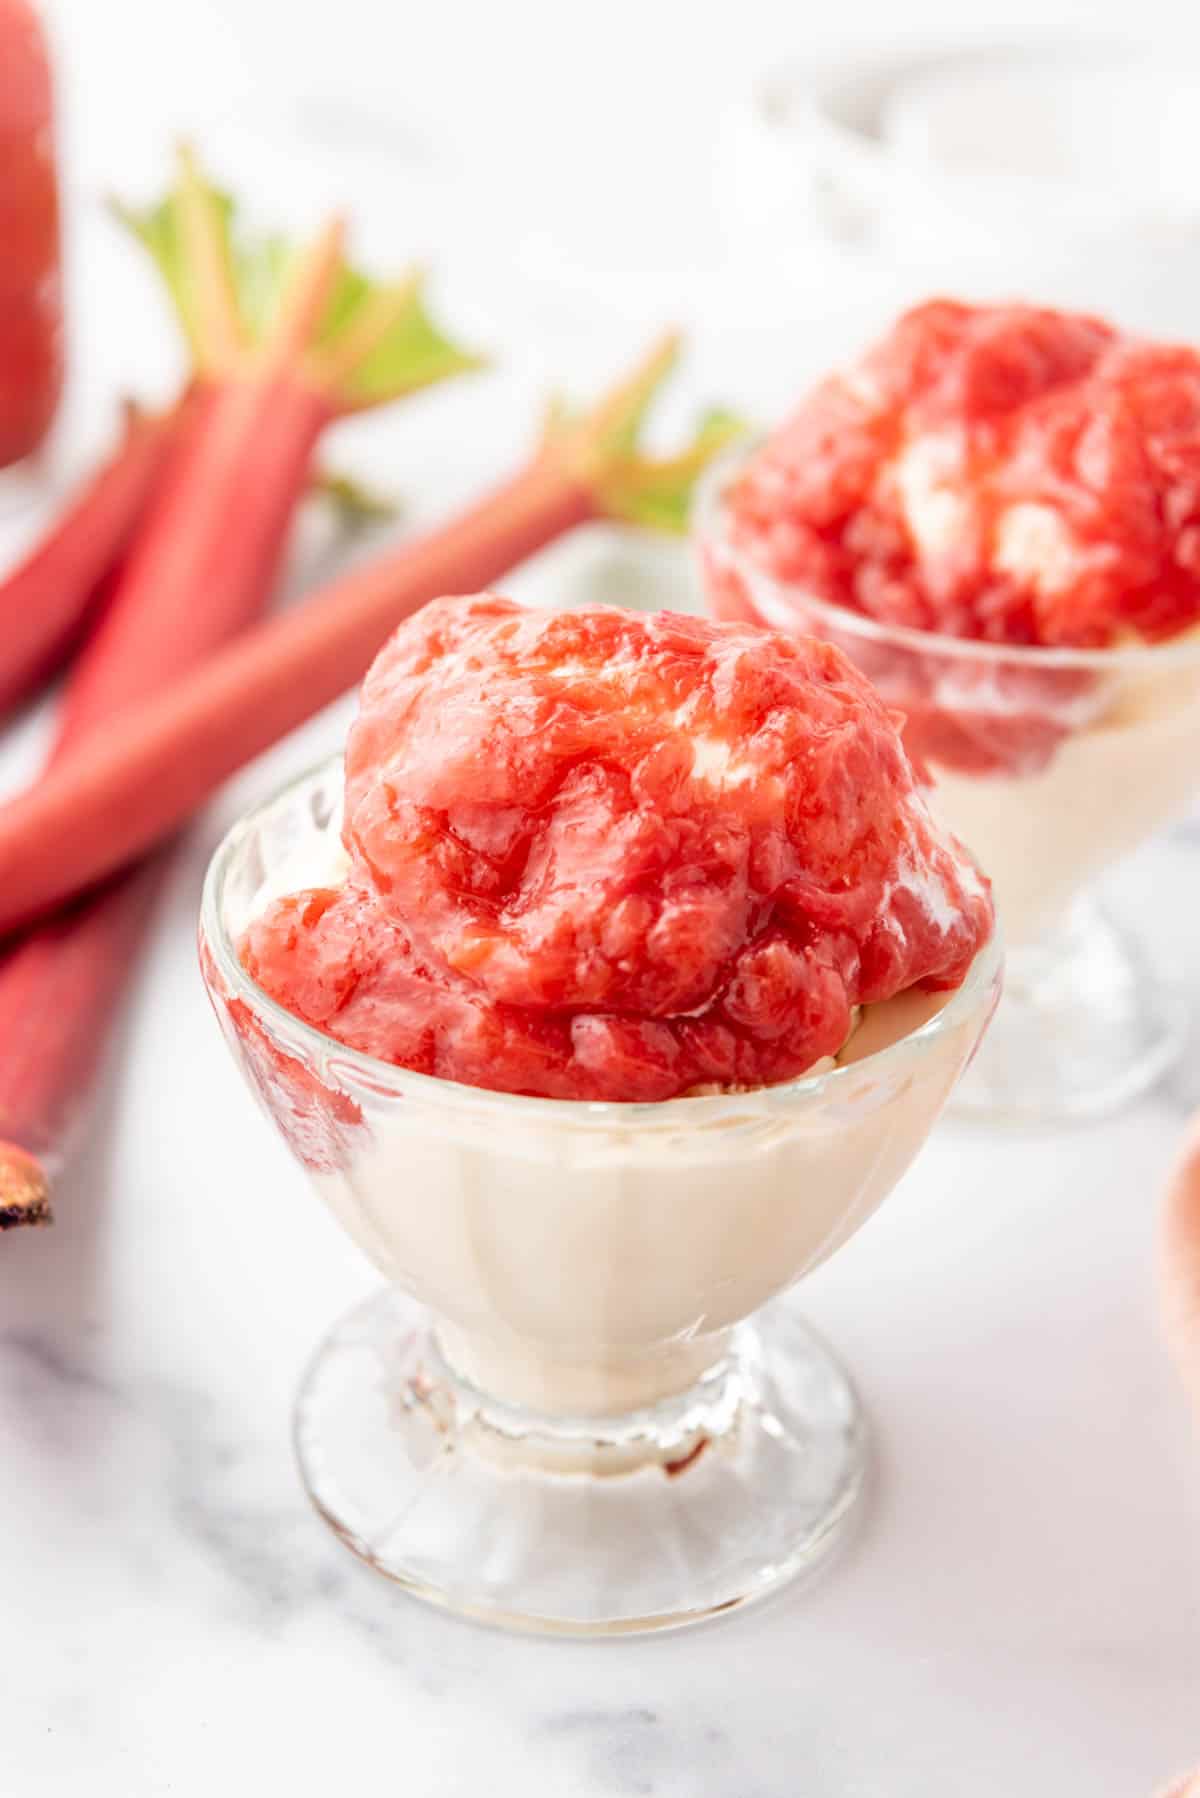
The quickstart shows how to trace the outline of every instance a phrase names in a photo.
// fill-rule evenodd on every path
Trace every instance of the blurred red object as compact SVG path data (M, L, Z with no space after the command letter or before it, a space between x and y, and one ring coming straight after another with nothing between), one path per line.
M38 13L29 0L0 0L0 469L20 461L38 448L52 423L61 390L63 365L58 182L54 149L52 79L47 44Z
M1168 1184L1160 1238L1160 1284L1166 1337L1184 1381L1200 1412L1200 1118L1196 1118Z
M1196 1119L1169 1181L1160 1237L1160 1282L1167 1339L1185 1383L1200 1413L1200 1117ZM1158 1798L1200 1798L1200 1769L1170 1785Z

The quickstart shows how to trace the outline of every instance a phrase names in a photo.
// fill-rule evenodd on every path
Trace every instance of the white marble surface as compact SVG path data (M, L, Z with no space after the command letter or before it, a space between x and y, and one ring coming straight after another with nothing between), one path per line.
M338 742L343 705L242 774L181 846L54 1232L7 1238L0 1250L0 1552L5 1597L0 1695L0 1793L18 1798L210 1798L213 1792L582 1798L1006 1798L1018 1789L1070 1798L1139 1798L1200 1755L1200 1480L1186 1416L1157 1339L1151 1248L1162 1175L1200 1085L1196 1055L1163 1091L1116 1119L1075 1133L1002 1136L946 1125L878 1218L797 1296L851 1364L877 1426L877 1480L859 1538L816 1584L707 1629L674 1637L596 1645L509 1639L426 1611L359 1569L308 1511L290 1459L288 1410L299 1369L323 1328L372 1281L252 1105L210 1019L194 963L194 920L203 864L225 825L275 780ZM421 404L345 444L346 455L403 488L413 523L470 490L520 441L545 366L588 377L629 339L509 271L488 288L487 334L515 347L505 373ZM152 301L91 224L77 258L89 302L73 445L86 441L114 387L162 375ZM857 335L862 308L847 294L811 300L803 337L700 323L695 388L766 406L778 361L796 373ZM1144 926L1200 1006L1200 949L1194 928L1200 832L1190 827L1151 847L1113 882L1112 902ZM621 598L628 590L628 553L603 533L552 555L513 586L531 594ZM37 747L37 718L0 749L0 778L15 782ZM677 557L653 562L672 596L688 573ZM461 259L455 292L478 302L478 273Z
M1196 1754L1200 1716L1200 1494L1185 1419L1157 1341L1150 1261L1154 1208L1183 1107L1171 1090L1086 1134L1002 1138L947 1125L887 1207L798 1298L851 1362L877 1426L878 1479L859 1539L816 1584L707 1629L669 1638L595 1645L509 1639L433 1614L359 1569L306 1508L290 1458L287 1411L299 1368L323 1327L372 1280L251 1104L208 1016L190 949L198 880L220 822L258 782L249 775L184 847L56 1232L7 1239L0 1265L0 1552L8 1617L0 1711L0 1783L23 1798L87 1789L108 1798L206 1798L213 1790L443 1794L654 1795L658 1798L1007 1798L1017 1788L1084 1798L1140 1796ZM1127 898L1196 878L1195 848L1172 842L1149 853Z

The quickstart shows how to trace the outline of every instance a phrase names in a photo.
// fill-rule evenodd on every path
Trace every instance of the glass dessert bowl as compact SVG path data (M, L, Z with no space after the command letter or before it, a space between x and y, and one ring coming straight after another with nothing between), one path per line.
M1052 414L1059 390L1013 405L1014 426L994 397L1004 382L1038 381L1054 350L1038 339L1064 315L992 308L1002 328L956 367L952 391L937 357L951 358L938 338L907 341L913 377L935 393L907 442L881 396L895 370L886 363L924 315L987 313L935 302L907 316L859 366L828 378L773 440L739 449L713 472L696 508L695 539L706 603L713 616L817 635L841 648L904 719L904 746L933 779L929 802L989 873L1007 944L1005 997L989 1039L956 1097L956 1108L1032 1121L1099 1115L1152 1085L1172 1062L1185 1036L1181 1003L1153 972L1138 944L1114 927L1089 895L1097 876L1186 809L1200 788L1200 624L1200 576L1191 574L1186 522L1195 494L1155 445L1175 541L1152 546L1159 557L1179 549L1161 600L1150 585L1131 590L1130 608L1164 635L1149 638L1122 621L1121 554L1144 572L1153 555L1122 547L1122 532L1147 531L1102 484L1144 447L1146 399L1101 421L1118 446L1062 447L1075 423ZM1139 353L1168 361L1154 404L1186 355L1188 388L1164 434L1190 482L1200 481L1200 358L1151 346ZM1103 601L1104 645L993 640L972 634L971 605L990 630L1032 630L1040 606L1055 628L1091 630ZM971 383L990 396L978 447L961 421ZM1027 335L1024 364L1002 326L1015 314ZM1065 315L1065 322L1109 341L1107 326ZM748 475L755 514L747 530L739 496ZM827 454L832 472L802 470Z
M604 1633L684 1624L764 1594L819 1561L837 1538L863 1487L867 1446L858 1398L833 1355L778 1296L845 1242L884 1198L916 1154L981 1036L999 993L1000 949L991 938L955 992L911 994L872 1009L840 1067L775 1087L647 1104L597 1104L512 1096L422 1076L354 1052L293 1017L253 983L238 955L240 937L285 868L325 864L338 853L342 770L337 760L300 779L237 825L214 855L203 898L200 947L205 980L231 1051L324 1200L389 1284L328 1335L305 1376L294 1419L301 1472L315 1506L355 1552L417 1594L467 1614L537 1629Z
M467 1614L529 1628L595 1634L696 1621L763 1594L821 1560L851 1513L865 1474L865 1429L850 1381L781 1295L849 1238L908 1167L979 1041L999 993L1000 954L986 884L930 817L890 716L832 647L658 614L535 614L487 596L429 607L385 648L368 678L345 758L304 777L237 825L215 855L203 897L200 961L233 1055L329 1206L388 1283L326 1338L304 1380L295 1418L300 1467L312 1500L346 1544L416 1594Z

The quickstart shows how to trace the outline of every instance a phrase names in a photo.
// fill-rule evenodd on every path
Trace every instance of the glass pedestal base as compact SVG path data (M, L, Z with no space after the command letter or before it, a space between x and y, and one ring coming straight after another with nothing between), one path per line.
M851 1383L825 1347L783 1302L734 1332L729 1354L686 1393L636 1413L590 1418L540 1415L495 1402L457 1377L440 1352L427 1312L390 1288L357 1307L324 1340L304 1377L295 1412L295 1443L304 1483L318 1511L353 1552L420 1598L479 1620L523 1630L598 1635L664 1629L702 1620L764 1595L820 1562L837 1541L862 1489L866 1464L865 1426Z
M1050 1123L1101 1116L1127 1103L1154 1085L1176 1060L1186 1038L1186 1010L1177 996L1169 992L1147 965L1139 948L1090 903L1081 901L1058 930L1040 942L1007 950L1004 993L990 1028L951 1103L955 1114L1015 1122Z

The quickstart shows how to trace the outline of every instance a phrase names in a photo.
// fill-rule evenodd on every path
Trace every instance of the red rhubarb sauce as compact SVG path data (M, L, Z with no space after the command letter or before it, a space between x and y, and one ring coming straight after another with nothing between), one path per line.
M759 1085L795 1077L846 1042L854 1009L913 987L955 987L992 929L991 898L967 854L933 824L891 712L834 646L746 626L601 608L579 613L537 613L485 594L431 605L395 633L369 673L347 749L344 838L351 869L345 884L276 900L250 927L241 949L247 972L276 1000L319 1030L375 1058L470 1085L563 1099L662 1100L708 1085Z
M748 462L725 496L725 527L732 556L786 588L850 609L884 625L1013 647L1105 649L1131 641L1160 642L1200 623L1200 353L1125 336L1098 318L1025 306L973 306L938 299L909 312L857 364L829 376ZM950 663L910 657L903 689L884 679L885 691L909 712L909 745L922 754L970 768L1040 766L1086 700L1090 675L1073 670L1036 670L1025 658L954 661L955 703L945 701ZM718 557L709 563L717 612L754 616L753 584ZM887 672L888 656L864 647L856 657L878 679ZM979 705L957 689L976 686Z
M0 467L10 466L36 450L49 430L58 402L63 375L58 190L52 131L52 88L47 46L36 11L24 0L0 0Z

